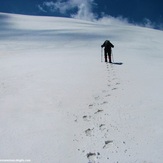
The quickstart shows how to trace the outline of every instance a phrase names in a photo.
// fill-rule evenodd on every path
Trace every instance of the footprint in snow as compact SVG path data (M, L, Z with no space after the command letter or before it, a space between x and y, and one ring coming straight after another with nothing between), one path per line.
M94 105L95 104L89 104L88 108L89 106L89 109L92 109Z
M100 104L102 105L107 104L109 102L105 101Z
M91 117L91 116L84 115L83 118L84 121L90 121Z
M90 128L86 130L85 131L86 136L92 136L92 132L94 129L95 128L91 129Z
M101 97L97 96L93 98L96 100L99 100L100 98Z
M105 141L105 145L104 143L103 149L105 149L109 147L109 144L113 142L112 140Z
M90 151L87 155L87 157L89 161L88 163L96 163L96 161L100 155L99 151L96 155L96 153L91 153Z
M96 114L104 111L102 110L98 110L98 111L93 114Z
M105 130L105 124L101 124L99 127L100 130Z

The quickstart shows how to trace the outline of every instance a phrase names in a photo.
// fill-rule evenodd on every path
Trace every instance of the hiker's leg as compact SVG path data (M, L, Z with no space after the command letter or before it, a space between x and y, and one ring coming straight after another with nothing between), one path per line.
M107 61L107 53L105 49L105 55L104 53L105 61L106 63Z
M111 54L107 55L109 56L109 63L112 63L111 58Z

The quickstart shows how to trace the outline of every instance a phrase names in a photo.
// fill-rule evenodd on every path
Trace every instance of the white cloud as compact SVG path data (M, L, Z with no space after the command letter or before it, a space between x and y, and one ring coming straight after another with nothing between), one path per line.
M41 5L39 5L39 8L40 10L46 12L44 11L56 12L60 12L62 14L66 14L69 10L69 12L74 9L77 9L77 13L73 14L75 13L70 14L71 17L79 19L88 20L94 20L96 17L94 13L92 11L92 7L95 3L94 4L94 0L69 0L65 2L64 2L61 0L57 0L56 2L50 1L45 2Z
M73 15L72 16L72 17L80 19L89 20L94 20L96 17L94 13L92 11L92 5L94 4L93 0L82 0L84 1L80 1L82 2L78 4L78 10L77 14ZM77 0L79 1L81 0Z
M43 4L43 8L44 7L51 12L59 11L60 13L64 14L71 8L73 7L68 3L70 2L61 2L61 0L56 1L58 2L51 2L53 1L48 2L44 2Z
M144 22L142 26L144 26L148 28L154 28L154 24L148 19L146 18L145 17Z
M38 5L39 10L42 12L48 12L45 10L44 9L41 5Z
M123 18L122 16L116 17L111 17L113 16L103 14L103 17L97 20L99 22L103 24L115 24L113 23L120 24L129 24L129 22L127 18Z

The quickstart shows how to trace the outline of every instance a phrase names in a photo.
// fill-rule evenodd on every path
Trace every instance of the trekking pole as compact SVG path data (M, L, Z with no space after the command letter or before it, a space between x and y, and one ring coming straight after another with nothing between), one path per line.
M114 63L113 51L111 51L112 53L111 52L112 56L113 62Z
M103 62L103 53L102 55L103 50L101 46L101 62Z

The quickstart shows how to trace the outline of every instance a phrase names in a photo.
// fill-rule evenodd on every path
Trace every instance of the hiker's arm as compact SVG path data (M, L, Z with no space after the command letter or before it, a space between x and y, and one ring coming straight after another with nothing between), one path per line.
M101 45L102 49L105 45L105 42Z
M113 49L114 47L114 46L111 42L110 44Z

